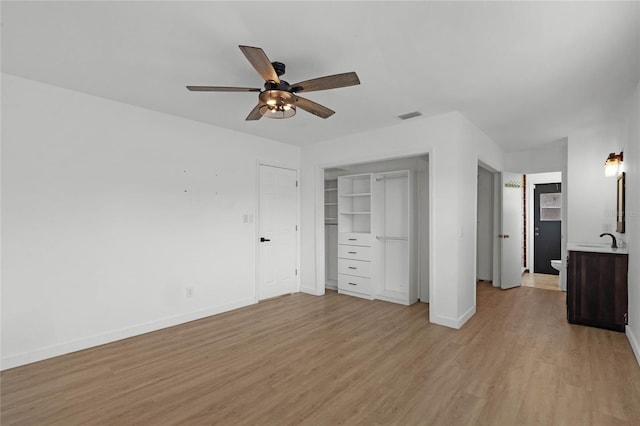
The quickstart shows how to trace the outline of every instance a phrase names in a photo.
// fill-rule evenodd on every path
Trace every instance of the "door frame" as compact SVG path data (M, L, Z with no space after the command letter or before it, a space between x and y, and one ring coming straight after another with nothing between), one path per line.
M562 172L556 172L532 173L526 175L527 189L526 187L527 205L527 263L525 267L531 273L533 273L534 257L534 225L533 221L534 213L534 205L533 201L534 193L534 187L536 184L557 183L562 183ZM565 205L563 200L563 211L561 227L561 248L564 239L562 233L563 235L565 227L564 218ZM563 185L562 190L562 198L564 201L564 194L567 186ZM561 251L561 258L562 256L562 249Z
M491 193L492 199L490 216L491 226L491 237L492 241L491 246L491 283L495 286L496 257L500 253L496 251L495 230L498 223L499 217L497 210L499 206L496 200L496 181L500 176L499 172L479 159L477 161L477 169L482 169L491 175ZM475 208L476 225L475 230L475 263L476 279L478 279L477 275L478 265L478 254L477 250L478 246L478 201L480 194L477 192L479 180L477 177L476 182L476 189L475 193L476 197Z
M254 219L255 269L254 300L259 303L260 267L260 245L259 241L260 235L260 167L265 166L295 171L297 184L296 191L296 222L297 230L296 234L295 261L297 273L295 279L294 292L300 292L300 249L301 245L300 218L301 214L300 197L300 172L299 168L294 168L287 165L266 161L257 160L255 169L256 173L255 180L255 210Z

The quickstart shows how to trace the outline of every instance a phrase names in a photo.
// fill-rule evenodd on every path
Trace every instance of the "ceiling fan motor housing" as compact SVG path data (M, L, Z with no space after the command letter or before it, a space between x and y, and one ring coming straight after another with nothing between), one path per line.
M278 62L273 62L271 63L275 71L278 76L284 75L285 73L286 68L284 63Z

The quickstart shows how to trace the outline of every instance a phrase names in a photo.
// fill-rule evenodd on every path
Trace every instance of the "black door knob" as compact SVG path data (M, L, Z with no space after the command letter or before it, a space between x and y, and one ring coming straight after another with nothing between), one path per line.
M261 237L260 240L260 242L268 242L272 240L268 239L267 239L263 237Z

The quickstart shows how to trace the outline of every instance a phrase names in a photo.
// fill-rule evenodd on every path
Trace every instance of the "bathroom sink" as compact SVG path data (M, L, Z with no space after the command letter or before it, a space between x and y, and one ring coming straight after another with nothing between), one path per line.
M619 254L627 254L628 252L626 247L622 248L611 248L611 245L608 243L603 244L593 243L568 243L567 250L571 251L594 252L604 253Z

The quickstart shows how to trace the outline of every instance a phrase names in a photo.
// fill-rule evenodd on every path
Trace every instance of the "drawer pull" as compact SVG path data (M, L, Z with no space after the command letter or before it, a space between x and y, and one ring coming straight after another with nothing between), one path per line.
M352 254L356 254L358 253L354 251L350 251L347 253Z
M351 269L356 270L357 268L358 267L349 266L348 269Z
M357 284L356 283L348 282L349 285L357 286Z
M357 241L357 238L349 238L348 241Z

